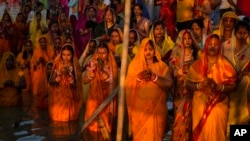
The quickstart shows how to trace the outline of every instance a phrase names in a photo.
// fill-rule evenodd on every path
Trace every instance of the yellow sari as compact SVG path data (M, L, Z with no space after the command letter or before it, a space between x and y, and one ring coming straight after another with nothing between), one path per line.
M144 52L144 48L148 42L150 38L145 38L142 42L139 48L139 51L130 64L128 70L125 83L126 97L128 112L130 129L131 129L134 141L140 141L138 140L149 141L161 141L163 138L166 125L167 113L167 107L166 102L167 96L167 92L151 81L144 81L138 82L137 77L138 73L139 73L147 68L153 70L151 71L161 77L165 77L169 70L169 68L161 59L161 55L155 47L155 55L158 61L158 62L154 63L148 68L145 61Z
M232 92L229 97L230 102L229 107L230 107L229 111L228 120L228 124L227 135L229 139L229 137L230 125L239 124L247 124L250 118L249 117L248 107L247 102L247 96L250 79L249 75L244 75L239 82L236 91ZM229 40L223 43L223 53L226 58L232 63L238 73L238 75L241 75L245 68L246 68L250 61L250 50L249 45L244 46L237 54L233 53L236 46L236 40L235 36Z
M17 88L21 79L21 77L24 77L23 73L21 71L20 73L18 69L15 65L15 68L8 70L6 67L6 61L10 55L11 56L15 59L14 54L10 52L5 52L1 60L0 67L0 79L0 106L16 106L21 105L22 95L21 93ZM7 86L6 87L5 82L9 80L13 81L13 86ZM26 79L22 80L23 81Z

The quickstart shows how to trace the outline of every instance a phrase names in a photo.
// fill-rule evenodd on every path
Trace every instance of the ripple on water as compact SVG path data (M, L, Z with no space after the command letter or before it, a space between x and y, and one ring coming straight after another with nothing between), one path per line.
M17 136L28 134L29 133L25 130L22 131L16 132L15 131L14 135Z
M45 137L37 135L31 135L29 136L25 136L17 139L16 141L43 141L41 140L45 139Z

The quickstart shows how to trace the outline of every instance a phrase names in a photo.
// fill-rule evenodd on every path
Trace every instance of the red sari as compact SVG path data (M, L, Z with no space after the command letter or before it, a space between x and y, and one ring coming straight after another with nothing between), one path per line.
M228 113L229 109L228 105L229 103L227 94L219 91L214 92L210 89L200 90L194 91L192 106L193 124L193 140L196 141L210 140L213 141L222 141L226 140L226 133ZM200 82L207 78L213 79L214 83L226 85L235 84L236 78L236 72L232 65L220 53L218 57L218 62L209 69L208 68L207 55L206 57L208 45L210 38L207 38L205 46L205 50L200 58L192 64L187 75L187 80L195 83Z

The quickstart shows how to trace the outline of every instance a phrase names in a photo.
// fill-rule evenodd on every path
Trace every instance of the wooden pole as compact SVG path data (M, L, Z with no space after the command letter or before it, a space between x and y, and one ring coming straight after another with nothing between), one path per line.
M131 5L131 0L126 0L125 3L125 10L124 29L123 34L124 32L123 41L123 45L121 61L120 81L120 85L119 83L120 88L119 92L118 109L118 119L117 124L118 122L117 128L117 132L116 141L122 141L123 133L123 126L124 116L125 92L125 88L124 86L126 73L127 69L128 47L128 42L130 21Z

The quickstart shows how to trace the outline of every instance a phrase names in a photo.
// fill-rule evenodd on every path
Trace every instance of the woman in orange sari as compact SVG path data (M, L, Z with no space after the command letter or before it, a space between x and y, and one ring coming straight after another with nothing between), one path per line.
M134 141L144 140L145 141L151 141L153 140L162 141L164 134L166 124L167 114L167 107L166 103L167 97L167 92L171 87L173 83L172 81L170 68L161 60L161 56L159 52L155 46L154 47L153 41L146 37L142 42L139 48L139 51L136 55L132 61L129 66L128 72L125 83L126 97L128 111L130 131L130 136L132 135Z
M207 38L204 51L200 58L193 63L190 67L189 71L187 75L187 87L194 91L193 99L192 103L193 137L193 141L202 141L206 140L213 141L226 141L226 133L228 114L229 108L228 103L229 105L228 93L235 89L236 72L232 65L222 56L221 52L221 48L220 37L214 34Z
M49 107L49 112L50 118L54 121L68 121L77 120L79 117L79 112L81 107L82 101L82 95L81 74L80 67L77 59L75 56L75 54L73 46L69 44L65 44L62 48L60 53L54 61L51 77L49 81L50 85L48 101Z
M22 89L25 88L26 84L25 78L22 72L19 72L18 68L16 66L15 57L13 53L9 52L5 52L1 60L0 69L0 79L0 106L16 106L21 104L21 99Z
M24 46L23 44L22 52L18 54L17 59L16 58L18 68L24 73L26 81L26 87L23 91L22 98L23 96L23 104L29 106L29 105L31 101L30 101L32 86L32 81L30 69L30 65L31 59L33 55L33 45L31 40L28 40L24 41Z
M47 40L45 36L41 36L38 41L40 45L37 47L36 48L32 57L30 66L32 79L32 84L33 102L33 108L46 108L47 106L47 100L46 95L48 91L48 85L46 79L46 67L45 67L48 61L52 60L53 56L54 56L54 52L51 46L47 45Z
M112 53L109 49L107 43L101 43L97 48L96 52L94 54L92 59L88 65L85 75L83 78L83 83L90 83L90 87L86 103L86 108L85 121L89 119L93 113L97 108L113 91L117 86L117 73L118 69L114 57ZM111 139L111 137L115 137L116 126L117 110L117 97L113 97L115 98L101 111L96 119L88 126L84 132L84 140L89 141L100 141L104 140ZM108 134L102 134L104 130Z

